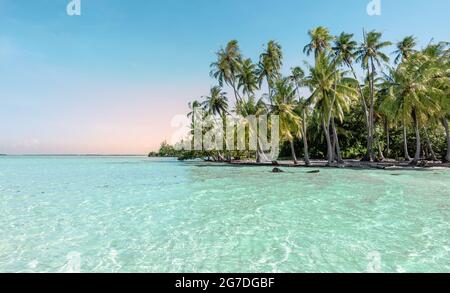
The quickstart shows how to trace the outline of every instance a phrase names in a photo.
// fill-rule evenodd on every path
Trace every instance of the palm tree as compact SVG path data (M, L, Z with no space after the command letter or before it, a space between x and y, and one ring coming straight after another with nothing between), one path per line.
M409 56L413 54L415 52L414 47L417 45L416 40L414 36L407 36L401 41L397 43L397 50L393 53L397 55L396 56L395 60L395 64L399 64L402 61L407 60Z
M295 152L294 143L295 138L301 138L301 119L295 111L296 105L296 90L290 82L288 78L283 79L279 80L274 84L274 94L272 100L272 105L271 114L278 115L280 123L280 132L281 138L289 142L293 161L296 166L298 162Z
M295 67L291 69L291 74L289 77L290 80L295 86L298 98L298 102L295 111L302 119L301 132L303 142L304 150L304 159L306 166L310 166L311 164L309 157L309 153L307 135L307 121L308 105L305 98L302 98L300 92L300 88L305 85L305 73L301 67Z
M356 90L349 84L356 81L352 79L344 78L343 72L339 72L336 63L327 54L320 53L316 60L316 66L309 66L310 74L306 79L305 82L309 87L312 94L307 102L314 105L315 110L319 115L327 143L327 154L328 164L331 165L334 160L334 149L332 146L330 132L330 126L333 127L333 135L336 140L337 136L335 129L331 123L334 118L343 119L344 112L348 107L350 98L356 95Z
M278 80L281 75L280 71L283 63L283 56L282 49L280 44L274 41L269 41L265 50L260 56L260 61L258 65L257 73L259 81L260 87L264 80L267 82L269 99L271 98L272 94L272 90L274 82Z
M332 49L335 54L343 63L346 66L350 69L354 79L358 80L353 64L356 57L357 42L353 40L353 34L348 34L343 31L340 35L335 38L334 45ZM358 81L357 86L360 102L364 116L367 128L367 149L371 148L370 147L369 142L370 142L369 121L369 116L367 102L361 85Z
M225 114L228 113L228 100L226 96L226 93L222 91L222 88L218 86L215 86L211 88L210 93L209 95L204 97L205 100L203 101L202 105L204 108L207 114L215 116L217 115L221 117Z
M233 40L226 45L225 49L222 49L216 53L217 57L217 61L211 64L211 70L210 75L218 80L219 84L222 88L224 84L229 85L233 90L235 96L236 102L241 99L237 87L237 78L236 76L240 70L242 61L242 58L238 42L239 41Z
M380 104L381 110L386 117L395 117L399 118L396 113L392 111L392 104L389 98L391 96L393 96L392 89L393 91L393 86L397 86L396 85L395 77L390 75L396 71L392 68L389 70L391 74L384 74L384 80L381 86L385 91L385 95L383 100ZM409 154L408 146L407 125L408 124L404 117L400 117L399 121L402 127L404 160L409 162L413 160L412 159Z
M188 108L189 106L190 111L187 115L188 118L193 118L195 113L196 109L198 109L202 108L202 103L197 100L195 100L193 101L188 103Z
M309 44L304 47L303 52L307 54L308 56L312 53L314 52L315 57L317 58L319 54L329 49L330 47L330 42L334 39L327 28L325 27L319 26L309 31L308 34L311 40Z
M252 96L258 88L258 79L256 73L256 65L250 60L252 59L247 59L242 62L242 64L241 69L237 75L238 83L238 90L242 90L243 94L248 96Z
M216 116L219 116L222 121L224 120L224 116L228 111L228 100L225 93L219 85L212 87L208 96L205 96L202 105L205 111L205 114L214 119L214 122L218 128L219 126L222 133L224 133L223 128L223 124L219 124L217 120ZM224 158L220 151L218 151L218 161L224 161ZM217 132L220 130L216 128Z
M389 57L381 51L384 47L391 46L392 42L382 41L382 33L372 31L368 33L364 33L364 39L363 43L356 52L357 57L356 61L361 62L363 70L367 70L367 77L369 81L370 94L369 113L369 120L368 150L367 159L372 162L374 161L373 143L374 133L374 110L375 88L375 77L377 73L376 66L380 67L389 61Z
M266 113L267 113L267 108L265 104L262 99L256 100L254 96L249 96L247 100L243 100L239 101L236 105L236 113L244 117L254 116L257 117ZM257 144L256 158L256 162L260 164L263 160L268 161L262 149L261 150L261 145L258 138ZM250 130L253 128L247 128ZM258 137L258 133L256 136Z
M436 116L437 120L440 120L444 128L446 134L447 146L447 150L443 161L450 162L450 132L449 128L450 110L450 48L450 44L446 42L441 42L437 44L429 44L422 52L431 59L435 67L440 68L442 77L436 76L438 78L434 78L432 83L437 87L442 90L442 95L436 97L441 108L441 109Z
M433 81L439 74L440 69L435 67L433 63L427 56L421 53L414 53L408 60L404 62L395 70L391 70L391 75L394 81L393 89L391 92L393 96L391 108L395 115L401 119L407 124L412 124L415 130L416 142L416 152L413 161L410 163L414 165L419 162L421 154L421 143L420 130L428 120L429 114L438 113L441 108L435 96L443 95L443 91L433 85ZM447 78L443 74L442 79Z

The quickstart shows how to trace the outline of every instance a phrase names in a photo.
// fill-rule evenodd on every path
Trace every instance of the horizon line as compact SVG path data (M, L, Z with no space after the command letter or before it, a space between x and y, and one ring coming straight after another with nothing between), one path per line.
M0 154L0 156L75 156L73 157L80 156L146 156L149 154Z

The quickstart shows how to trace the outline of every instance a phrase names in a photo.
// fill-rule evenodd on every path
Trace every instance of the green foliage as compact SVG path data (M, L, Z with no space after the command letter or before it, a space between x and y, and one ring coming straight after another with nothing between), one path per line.
M251 59L243 57L237 40L233 40L216 53L217 60L211 64L211 76L217 80L218 86L211 87L210 94L190 103L188 117L192 118L195 109L199 107L219 121L227 114L233 113L243 116L273 114L280 117L281 151L280 157L290 158L292 154L321 159L333 157L335 152L348 159L362 159L370 155L370 159L399 159L405 156L403 128L407 129L406 140L408 153L416 151L416 157L429 158L432 154L431 147L439 158L450 157L447 147L446 134L443 127L450 117L450 43L429 44L423 51L416 50L416 39L411 35L396 44L395 59L391 68L389 54L385 51L393 43L382 40L382 33L375 31L365 33L360 43L354 40L354 35L343 32L334 38L326 27L318 27L308 31L311 41L303 49L307 55L314 54L314 62L304 70L299 66L292 68L290 75L286 77L282 76L283 54L281 45L274 41L269 41L260 56L258 63L253 63ZM201 159L220 161L234 159L259 159L260 152L218 151L214 152L178 151L164 142L156 156L177 156L180 160ZM225 87L231 88L235 99L234 104L229 103ZM358 77L356 67L361 66L363 75ZM301 92L309 92L308 98L302 97ZM262 88L265 82L268 89Z

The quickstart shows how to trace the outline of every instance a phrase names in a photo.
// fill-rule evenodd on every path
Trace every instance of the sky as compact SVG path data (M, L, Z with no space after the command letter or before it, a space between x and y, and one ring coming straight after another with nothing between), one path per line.
M301 51L308 42L308 30L319 25L327 26L334 35L343 31L355 33L355 37L360 41L363 29L381 31L386 39L395 43L411 33L417 37L420 46L425 46L432 38L436 41L450 41L450 0L381 0L381 16L368 16L366 8L371 0L132 0L81 0L81 16L67 16L66 7L70 0L0 0L0 154L142 154L156 150L162 141L169 140L177 129L170 126L173 116L188 113L187 103L206 94L215 81L209 77L209 64L214 61L216 51L232 39L238 39L244 55L256 61L268 40L277 40L284 47L284 72L308 59Z

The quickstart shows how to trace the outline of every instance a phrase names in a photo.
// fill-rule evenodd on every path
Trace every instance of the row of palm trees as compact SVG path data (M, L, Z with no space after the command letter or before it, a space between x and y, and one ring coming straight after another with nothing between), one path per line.
M191 110L201 106L209 115L221 117L232 112L244 116L270 114L279 115L281 139L289 145L294 163L298 163L295 147L297 141L303 140L304 162L310 164L308 141L309 124L319 125L326 141L326 158L329 165L343 163L339 128L351 112L357 111L362 113L365 129L361 129L364 133L366 149L363 160L369 161L382 160L390 156L390 129L403 127L404 158L415 165L420 161L423 153L421 133L425 135L427 146L431 151L433 159L437 159L428 134L429 130L443 126L447 142L447 152L444 160L450 161L450 140L448 122L450 115L450 55L449 42L431 43L423 50L417 50L415 37L409 36L398 43L393 65L389 64L390 58L386 50L393 43L383 40L382 34L376 31L364 32L362 43L355 42L353 34L343 33L334 37L326 27L318 27L309 31L310 41L304 48L304 54L314 56L313 64L305 64L305 71L300 67L294 67L288 76L282 76L283 54L280 44L274 41L269 41L256 64L250 59L244 58L236 40L231 41L217 53L217 60L211 64L211 76L219 82L202 101L194 101L190 104ZM416 143L414 158L410 158L407 137L409 129L414 131ZM231 88L234 99L233 108L224 90L225 87ZM264 160L264 154L259 149L256 153L257 161ZM381 150L381 139L385 148Z

